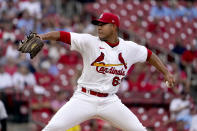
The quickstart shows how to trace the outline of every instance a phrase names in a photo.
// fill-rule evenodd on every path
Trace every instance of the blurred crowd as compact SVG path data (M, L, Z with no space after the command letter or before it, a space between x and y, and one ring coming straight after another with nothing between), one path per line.
M83 66L81 56L76 52L70 52L67 44L59 42L49 41L45 41L46 44L43 49L35 59L31 60L28 54L22 54L17 51L18 42L31 32L44 33L51 31L63 31L83 33L89 33L96 36L96 28L91 24L91 20L99 15L98 12L105 11L110 11L116 13L111 6L105 10L94 11L90 10L90 6L96 7L100 4L128 3L126 9L134 23L126 24L120 28L120 36L125 39L134 41L151 49L163 60L170 71L175 75L176 83L176 88L172 90L166 87L163 81L163 76L152 66L145 64L136 64L130 69L127 77L123 80L118 95L125 97L129 97L132 92L169 93L175 95L169 103L169 108L170 118L165 123L166 125L177 121L181 130L188 130L194 127L196 122L197 80L197 35L194 34L197 32L197 10L197 2L193 1L180 1L174 0L164 1L160 0L156 1L137 0L133 1L129 0L99 0L95 1L91 0L60 0L56 1L50 0L0 0L0 83L1 99L4 103L9 115L17 116L17 113L15 112L16 106L13 102L18 102L23 105L19 112L23 116L30 115L31 120L42 116L45 120L41 119L38 127L31 127L37 130L44 126L41 122L45 123L62 105L68 101L73 92L76 87L77 79L80 75ZM83 131L102 131L114 131L115 129L105 122L98 120L92 120L85 124ZM182 20L195 26L188 31L189 35L185 35L174 32L180 29L183 23L175 24L174 31L170 29L166 28L165 21L171 21L171 23L176 23L176 20ZM133 15L129 5L139 5L143 2L145 6L144 14L137 12L138 16ZM151 43L151 38L156 38L158 34L165 34L164 38L156 42L156 44ZM171 34L166 33L168 30L174 34L171 42ZM124 12L120 18L124 24ZM20 116L15 121L23 121ZM76 131L80 130L80 126L72 130ZM170 43L167 48L165 44L160 43ZM28 101L28 103L22 103L18 101ZM5 114L2 120L8 117ZM191 37L188 41L184 40ZM150 22L144 22L145 19Z

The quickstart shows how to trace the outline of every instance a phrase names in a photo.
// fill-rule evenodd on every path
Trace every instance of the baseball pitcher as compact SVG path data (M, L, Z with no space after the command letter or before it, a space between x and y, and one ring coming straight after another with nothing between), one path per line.
M82 73L78 81L78 87L71 98L52 118L43 130L44 131L64 131L86 120L94 118L98 118L106 120L119 129L126 131L146 131L146 129L137 118L121 101L116 95L121 81L125 76L129 68L134 64L138 62L148 62L159 70L164 76L165 80L170 88L174 86L174 78L161 61L154 53L145 47L137 44L131 41L126 41L118 37L118 29L120 25L120 21L117 15L110 13L104 13L97 19L92 21L93 24L97 26L98 37L87 34L80 34L71 32L57 31L51 32L44 34L39 34L32 33L19 45L19 51L30 54L33 59L43 46L43 40L54 40L64 42L70 45L70 49L77 51L80 53L83 59L83 65L84 65Z

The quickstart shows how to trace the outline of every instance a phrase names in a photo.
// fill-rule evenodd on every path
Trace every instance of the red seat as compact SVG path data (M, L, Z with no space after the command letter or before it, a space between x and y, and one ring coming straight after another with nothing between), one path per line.
M124 17L128 15L128 13L126 9L120 9L119 15Z
M151 121L150 120L149 116L145 114L143 114L143 116L142 114L140 118L139 118L142 123L145 127L151 127L153 125Z
M164 95L164 103L169 104L174 97L173 94L166 92Z
M156 130L154 131L167 131L165 126L161 125L158 127L153 128Z
M197 28L197 22L196 21L192 23L193 30L196 30Z
M149 113L147 114L157 120L162 120L165 115L167 115L167 112L162 108L153 108L149 109L147 113Z
M122 6L124 3L124 1L122 0L114 0L114 1L118 6Z
M108 2L107 4L107 8L111 10L113 12L117 11L118 7L119 8L117 4L113 2Z
M142 107L133 107L129 109L136 115L139 116L146 114L146 110Z
M159 128L160 129L161 128L161 124L163 123L159 122L161 121L155 120L153 122L154 125L152 125L156 128L155 129Z
M147 103L147 99L144 99L144 96L145 92L137 92L139 91L135 92L133 91L131 94L130 99L131 97L131 102L136 103Z
M32 120L36 122L36 123L40 123L41 124L46 125L51 118L52 116L52 114L49 114L45 112L40 112L36 113L33 113L32 116Z
M177 126L175 122L168 124L167 127L167 131L176 131L176 126Z
M143 12L147 15L148 15L151 9L151 6L149 2L147 1L143 1L141 5L143 10L145 11Z
M130 109L135 115L138 114L138 107L131 107Z
M122 20L120 27L124 29L126 29L130 28L131 24L130 20L125 17L123 18L122 18L121 22Z
M132 12L134 9L134 5L130 2L126 1L125 3L124 1L123 8L125 9L129 12Z
M98 0L97 2L101 5L106 5L107 4L107 0Z

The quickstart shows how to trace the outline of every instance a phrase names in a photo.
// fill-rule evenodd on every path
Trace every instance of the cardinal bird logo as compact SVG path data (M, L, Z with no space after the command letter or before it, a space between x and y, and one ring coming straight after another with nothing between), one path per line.
M108 67L119 66L123 65L126 70L127 68L127 62L126 64L122 56L122 53L119 53L118 58L120 62L120 64L106 64L103 62L101 61L103 61L105 56L103 52L101 52L100 56L93 62L92 62L91 66L95 66L99 67L103 66L101 67Z
M92 66L96 66L93 64L100 62L104 60L104 53L102 51L101 54L91 65Z
M120 62L124 65L125 69L127 69L127 65L124 60L122 56L122 53L119 53L118 57Z

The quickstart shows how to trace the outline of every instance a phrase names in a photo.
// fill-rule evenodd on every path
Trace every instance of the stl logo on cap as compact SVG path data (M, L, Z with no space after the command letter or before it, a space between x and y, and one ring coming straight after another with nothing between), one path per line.
M100 20L103 16L103 13L102 13L99 18Z
M118 28L120 25L119 16L118 16L114 14L105 12L106 13L102 13L99 17L99 19L92 20L92 24L97 25L98 25L99 22L106 23L110 23L115 24Z

